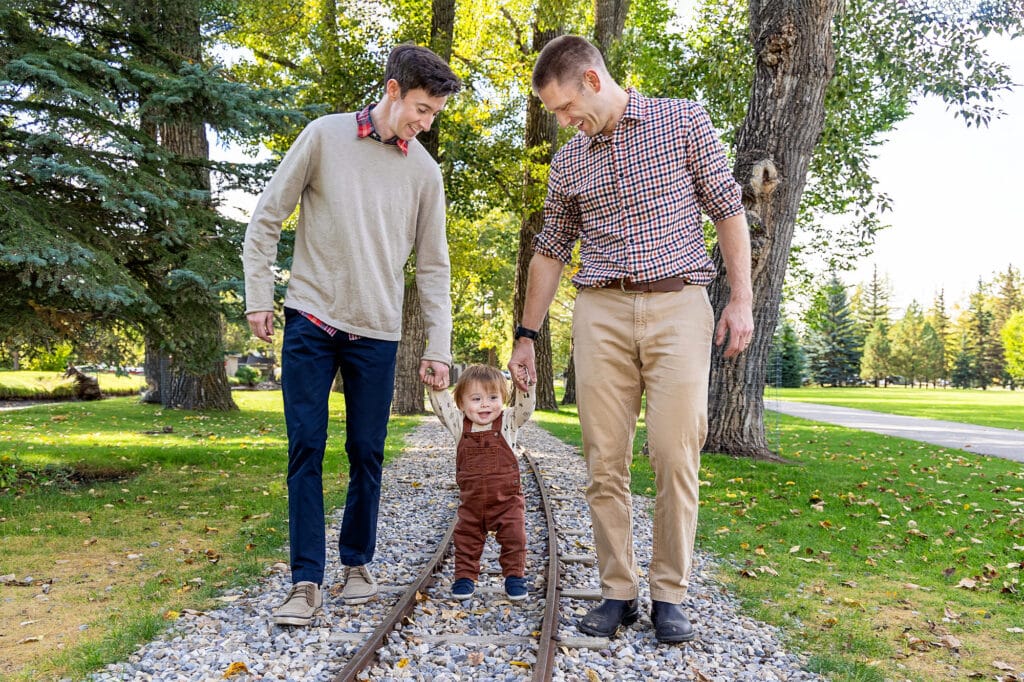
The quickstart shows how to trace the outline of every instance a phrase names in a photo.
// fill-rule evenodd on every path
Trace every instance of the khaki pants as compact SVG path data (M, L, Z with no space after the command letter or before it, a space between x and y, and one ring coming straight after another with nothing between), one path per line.
M652 557L649 578L651 599L680 604L687 591L697 521L700 451L707 434L707 393L714 319L705 287L689 286L678 292L629 293L613 288L581 290L576 300L573 321L574 351L579 412L588 474L587 498L591 511L603 598L632 599L639 595L638 573L633 550L633 524L629 466L642 393L647 392L646 421L650 459L656 483Z

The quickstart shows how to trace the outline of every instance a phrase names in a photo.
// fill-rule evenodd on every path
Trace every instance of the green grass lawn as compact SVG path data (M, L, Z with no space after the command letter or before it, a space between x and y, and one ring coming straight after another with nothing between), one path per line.
M15 371L0 370L0 399L32 399L73 398L75 394L75 383L73 379L64 377L63 372ZM139 375L117 376L112 373L99 373L94 375L98 380L101 391L108 395L136 395L145 385L145 378Z
M700 516L697 545L723 559L717 579L737 595L750 615L782 627L791 646L811 653L811 666L837 682L899 680L932 681L969 678L994 679L1002 662L1024 672L1024 469L1017 463L781 416L778 422L780 450L788 465L717 455L702 456ZM575 410L571 408L535 413L535 420L564 441L581 444ZM631 468L633 492L652 496L654 485L648 459L637 455ZM641 420L635 450L644 440L644 425Z
M280 392L235 392L240 411L227 413L168 410L129 398L47 405L0 413L0 575L33 576L33 585L3 584L0 602L0 678L15 680L57 679L66 675L78 679L107 662L122 660L141 643L150 640L183 609L213 609L216 595L229 585L252 583L275 562L287 561L286 440ZM332 394L332 424L324 467L327 509L343 506L347 470L343 453L343 404L340 394ZM386 456L399 453L405 433L418 423L418 418L392 418ZM45 595L41 585L52 580Z
M769 401L774 398L855 408L902 415L921 417L1018 430L1024 428L1024 391L1011 391L1003 389L926 389L892 386L884 388L859 387L839 388L807 387L796 389L767 388L765 398Z

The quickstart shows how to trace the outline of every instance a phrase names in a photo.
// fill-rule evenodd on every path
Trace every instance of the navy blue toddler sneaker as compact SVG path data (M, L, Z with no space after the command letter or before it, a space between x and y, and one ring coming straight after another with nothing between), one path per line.
M508 598L512 601L526 600L528 592L526 579L523 577L509 576L505 578L505 591Z
M465 600L471 598L475 592L475 585L474 581L468 578L459 578L452 584L451 596L458 600Z

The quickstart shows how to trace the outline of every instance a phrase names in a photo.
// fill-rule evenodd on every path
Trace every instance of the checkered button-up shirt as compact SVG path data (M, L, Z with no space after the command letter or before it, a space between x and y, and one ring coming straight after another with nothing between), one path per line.
M704 108L687 100L647 98L630 89L628 104L612 135L599 134L591 139L579 132L555 156L551 164L543 228L534 241L535 252L569 264L575 242L579 239L581 267L572 281L579 287L595 286L625 276L639 283L680 276L695 284L706 285L717 275L704 243L701 212L716 222L742 213L741 190L730 171L724 150Z

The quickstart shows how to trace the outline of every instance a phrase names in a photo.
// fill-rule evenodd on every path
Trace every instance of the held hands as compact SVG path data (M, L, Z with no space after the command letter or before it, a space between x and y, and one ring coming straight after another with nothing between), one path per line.
M425 385L434 390L442 390L448 387L449 383L449 368L447 364L436 361L425 360L421 360L419 371L419 377Z
M728 334L728 343L723 354L725 358L733 358L746 350L752 338L753 328L752 308L750 303L732 299L723 311L717 327L714 341L716 346L722 346Z
M510 375L517 389L528 392L530 386L536 384L535 353L533 340L520 337L515 344L508 365Z

